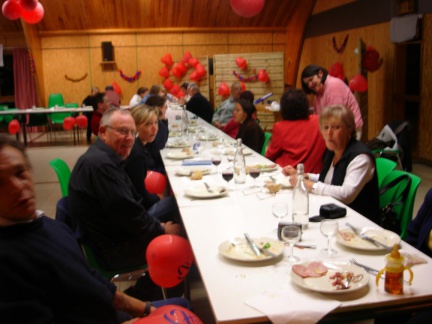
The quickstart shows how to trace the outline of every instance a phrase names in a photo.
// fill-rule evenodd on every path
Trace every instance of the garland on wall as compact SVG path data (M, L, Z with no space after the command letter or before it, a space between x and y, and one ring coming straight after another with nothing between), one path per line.
M139 70L133 75L135 76L130 77L126 76L120 68L119 70L120 76L125 80L129 82L131 82L135 81L139 78L141 74L141 70Z
M66 80L73 82L79 82L83 80L87 77L88 74L86 72L82 77L78 78L75 79L70 77L66 74L64 76Z
M333 47L337 53L342 53L344 50L346 46L348 41L349 36L348 33L345 37L345 38L342 45L339 47L337 47L336 40L334 36L332 39Z
M258 74L256 74L250 77L244 77L238 73L234 70L233 69L233 74L239 81L248 82L257 81L258 79ZM255 69L254 72L255 74Z

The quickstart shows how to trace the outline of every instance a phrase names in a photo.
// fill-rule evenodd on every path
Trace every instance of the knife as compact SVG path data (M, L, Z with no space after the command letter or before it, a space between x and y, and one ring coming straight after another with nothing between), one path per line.
M244 235L249 244L256 255L256 256L260 256L261 254L261 253L256 244L251 238L248 233L244 233Z
M352 229L355 233L355 234L359 236L364 240L366 240L376 245L377 246L381 247L388 251L392 251L394 249L391 247L387 246L384 244L364 234L359 228L354 226L349 223L346 223L346 225Z

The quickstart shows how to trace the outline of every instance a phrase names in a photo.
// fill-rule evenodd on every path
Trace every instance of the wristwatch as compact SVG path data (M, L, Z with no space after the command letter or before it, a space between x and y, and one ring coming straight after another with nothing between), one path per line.
M141 316L144 317L145 317L149 315L150 313L151 307L153 306L151 302L146 302L146 303L143 315Z
M312 188L311 192L314 193L315 193L315 191L317 187L318 184L319 183L315 182L312 187Z

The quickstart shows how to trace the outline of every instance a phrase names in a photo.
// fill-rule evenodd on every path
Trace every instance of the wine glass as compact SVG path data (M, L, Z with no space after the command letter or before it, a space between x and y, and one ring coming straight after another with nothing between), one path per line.
M221 163L221 157L219 156L215 156L213 157L212 158L212 164L215 165L217 174L219 174L219 170L218 167Z
M234 172L232 167L231 167L224 170L223 169L222 175L223 179L227 182L227 189L229 192L229 183L233 178Z
M288 256L287 261L291 264L298 262L300 258L293 255L293 250L294 244L298 242L300 240L301 234L301 230L299 226L293 225L287 225L282 228L281 233L281 237L284 242L291 248L291 252L289 258Z
M335 250L330 248L330 242L331 238L335 236L337 234L338 230L339 229L337 220L327 219L325 219L321 221L320 229L322 234L326 236L327 236L328 240L327 248L322 250L321 252L328 255L336 254L338 252Z
M283 202L277 202L272 204L272 212L274 216L278 219L281 219L287 216L288 212L288 204Z
M253 182L253 186L252 184L251 188L257 188L258 186L256 184L256 178L259 177L260 173L260 170L255 168L254 168L250 170L249 171L249 175L254 179Z

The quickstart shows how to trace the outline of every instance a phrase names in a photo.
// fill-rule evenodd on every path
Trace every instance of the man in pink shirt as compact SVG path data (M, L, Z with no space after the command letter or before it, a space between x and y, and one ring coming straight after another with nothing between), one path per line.
M322 110L329 105L340 104L344 105L354 113L356 128L356 136L359 141L361 137L363 122L360 109L356 99L349 87L344 82L338 78L333 77L329 75L327 70L322 67L314 65L308 65L303 71L301 77L303 90L308 94L312 93L315 94L315 101L314 108L316 114L320 115Z

